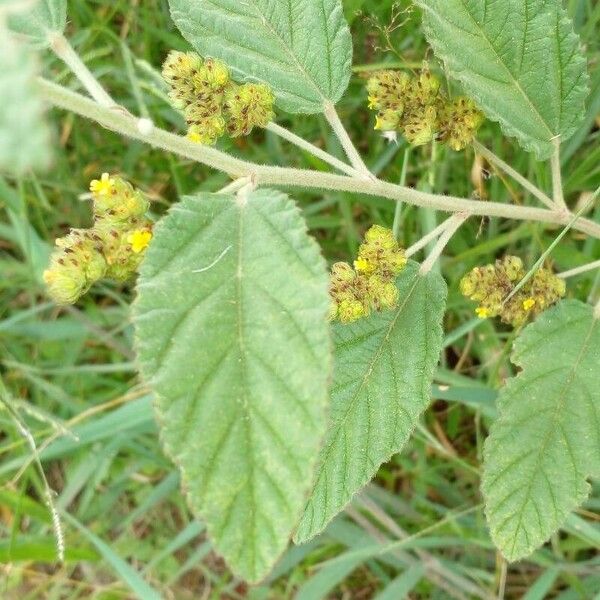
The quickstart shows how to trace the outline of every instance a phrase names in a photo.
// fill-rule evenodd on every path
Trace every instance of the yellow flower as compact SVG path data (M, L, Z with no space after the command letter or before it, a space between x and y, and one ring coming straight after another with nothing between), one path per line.
M114 181L108 173L103 173L100 180L93 180L90 184L90 191L95 194L99 196L108 195L112 190L114 185Z
M139 253L145 250L149 243L152 238L152 233L147 230L136 230L131 233L127 236L126 240L131 246L133 253Z
M527 311L531 310L535 305L537 301L533 298L527 298L527 299L523 301L523 308L526 312Z
M372 268L368 260L360 258L359 258L354 261L354 266L357 271L366 272L368 272L372 270Z
M369 95L368 98L368 108L371 109L377 109L379 106L379 102L378 98L373 95Z
M480 319L485 319L489 317L490 312L488 308L484 307L476 307L475 311L477 315Z
M191 141L197 143L202 143L203 141L202 135L201 137L200 134L195 131L189 131L187 135L187 138Z

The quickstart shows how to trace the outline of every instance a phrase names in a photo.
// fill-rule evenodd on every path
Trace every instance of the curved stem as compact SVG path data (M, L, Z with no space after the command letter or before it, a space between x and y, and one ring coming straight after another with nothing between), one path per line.
M148 131L143 131L138 127L139 120L123 108L102 106L80 94L71 91L66 88L43 79L38 79L37 83L43 97L49 102L56 106L92 120L106 128L131 138L146 142L151 145L206 165L228 174L233 177L238 177L251 175L256 165L233 157L214 148L193 142L184 137L170 133L158 128L153 128Z
M339 175L314 171L261 165L236 158L212 147L204 146L157 128L146 131L138 127L138 119L124 110L104 107L81 95L43 79L38 79L38 86L44 98L54 105L90 119L109 129L151 145L201 163L226 173L233 177L250 176L257 185L265 184L348 192L382 197L392 200L454 213L466 212L475 215L534 221L551 224L567 225L573 216L568 212L505 204L432 194L385 182L375 178L371 179ZM572 227L600 240L600 224L580 218L574 223Z

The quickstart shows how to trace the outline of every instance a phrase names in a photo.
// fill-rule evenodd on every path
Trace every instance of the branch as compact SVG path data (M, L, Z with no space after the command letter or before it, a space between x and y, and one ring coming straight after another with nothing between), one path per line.
M214 148L193 142L184 137L170 133L158 128L143 131L139 126L140 119L136 118L127 111L118 107L105 107L77 93L71 91L66 88L43 79L38 79L37 83L43 98L54 105L94 121L106 128L131 138L143 141L153 146L206 165L235 177L247 176L253 173L254 164L233 157Z
M551 157L551 164L553 188L553 200L556 208L567 210L567 206L565 202L562 184L562 178L560 158L560 137L558 137L553 140L553 144L555 148L553 155Z
M326 102L324 106L324 114L343 147L345 152L354 168L368 178L375 179L366 166L339 117L334 105L330 102Z
M549 208L553 209L557 208L552 199L545 194L538 188L495 154L475 139L472 145L476 152L485 158L489 163L494 165L504 172L512 178Z
M436 239L448 228L449 224L454 218L454 216L452 216L447 219L408 248L405 252L406 257L409 258L427 246L432 241Z
M361 172L328 153L310 142L273 122L271 122L267 125L266 129L304 150L310 153L344 173L351 176L361 176Z
M558 277L565 279L579 275L590 271L596 269L600 268L600 260L597 260L586 264L558 274Z
M276 185L348 192L376 196L417 206L423 206L453 213L465 212L469 214L539 222L558 225L567 225L571 219L572 214L532 207L518 206L432 194L385 182L375 178L371 179L345 176L315 171L261 165L236 158L212 147L204 146L157 128L146 131L139 127L139 119L125 111L104 107L81 95L43 79L38 79L38 87L42 95L51 104L92 120L111 130L198 162L228 174L233 177L249 176L258 185ZM600 240L600 224L579 217L572 227Z
M468 214L457 214L449 218L445 223L445 229L441 236L429 255L420 267L420 273L423 275L427 274L432 268L440 256L452 237L470 215Z
M104 89L87 67L65 37L60 33L52 33L49 38L50 47L57 56L68 66L91 96L99 105L106 107L116 106L116 102L112 98Z

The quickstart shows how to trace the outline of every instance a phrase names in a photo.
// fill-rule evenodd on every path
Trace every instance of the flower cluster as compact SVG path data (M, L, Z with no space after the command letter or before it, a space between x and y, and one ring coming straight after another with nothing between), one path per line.
M370 109L377 111L375 129L385 132L400 131L409 143L416 146L425 144L435 139L445 143L454 150L460 151L472 142L474 136L484 119L483 115L471 100L465 97L459 97L453 100L448 99L442 92L439 79L425 69L416 77L400 71L387 70L379 72L369 79L367 86Z
M94 225L89 229L72 229L68 235L55 241L56 247L51 257L50 267L43 273L49 295L59 304L72 304L88 291L92 284L104 277L124 281L135 272L152 237L151 224L145 217L149 203L142 194L123 179L104 173L100 180L91 181L90 188L93 198Z
M372 312L395 307L398 301L398 289L395 283L395 279L405 266L407 261L404 251L396 241L391 230L375 225L366 232L364 240L359 249L358 255L354 263L354 268L347 263L341 262L334 264L331 271L330 290L332 301L330 315L331 320L337 319L343 323L349 323L368 315Z
M531 317L537 315L565 296L566 291L565 282L546 268L539 269L516 294L509 297L519 282L526 274L521 259L514 256L506 256L492 264L475 268L460 281L461 294L479 303L475 311L480 318L496 317L500 316L502 321L515 327L521 326Z
M163 65L163 77L170 87L170 97L175 107L182 110L188 124L188 137L193 141L204 144L213 144L226 133L232 137L236 137L249 134L255 126L264 127L274 118L273 107L274 97L269 87L263 84L250 83L238 84L232 81L227 66L220 61L209 58L203 59L196 53L171 51Z

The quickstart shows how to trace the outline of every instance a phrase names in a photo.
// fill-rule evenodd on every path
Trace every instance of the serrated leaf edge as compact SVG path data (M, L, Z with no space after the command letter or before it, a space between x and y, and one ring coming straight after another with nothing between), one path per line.
M326 519L320 528L309 535L301 538L295 532L292 539L295 544L302 544L312 539L324 531L329 524L348 506L352 503L354 499L374 477L368 477L363 479L361 483L355 490L344 505L340 508L338 512ZM414 282L405 301L397 310L397 316L391 321L384 339L386 340L391 333L403 307L405 306L416 287L419 282L419 278L425 279L433 274L422 274L417 270L414 277ZM405 444L401 448L391 452L380 464L380 466L390 461L392 457L402 452L411 438L417 425L417 418L410 431ZM443 311L442 317L439 321L439 324L435 331L431 332L432 337L435 335L442 339L443 335ZM429 396L429 400L427 404L420 413L423 414L427 409L431 403L431 389L429 384L424 392L423 396ZM309 495L310 498L318 480L318 467L313 483L313 488ZM444 284L444 288L447 289L444 279L440 276L439 280ZM377 356L380 352L383 344L383 342L377 350ZM412 261L408 262L413 263L417 268L419 264ZM317 467L323 461L319 460ZM365 377L360 388L364 385ZM370 364L374 364L375 358Z
M153 410L158 426L159 441L166 455L177 468L180 474L180 486L188 507L195 517L204 522L209 539L214 540L214 528L204 518L203 511L192 508L187 485L188 477L183 467L175 455L171 445L167 441L164 436L164 429L165 415L159 405L159 401L166 399L152 390L153 398ZM309 232L307 224L298 206L287 194L271 188L261 188L260 192L269 192L288 200L297 216L302 230L310 241L312 249L322 266L326 270L327 264L319 245ZM269 577L270 573L287 550L287 546L272 560L267 573L261 577L250 579L247 582L257 585ZM154 230L155 235L166 227L167 218L177 211L181 201L171 206L163 218L155 225ZM136 350L135 362L137 371L143 376L144 370L143 362L139 358L137 349L141 343L134 327L133 345ZM327 433L327 423L329 416L329 394L323 394L322 405L325 411L325 422L321 436L321 446ZM323 366L329 370L328 387L331 385L333 364L333 342L330 329L328 332L330 364ZM238 573L236 567L231 564L228 559L219 553L222 559L232 573ZM319 456L317 451L311 465L313 480L316 475L316 467ZM131 315L136 316L139 294L137 294L131 306ZM305 506L301 503L296 519L297 523L301 517ZM305 496L305 501L309 498L312 487L308 487ZM232 202L236 202L238 198L234 195L230 195ZM287 540L292 542L293 527ZM182 200L194 199L194 196L185 196Z
M484 511L492 539L495 545L507 561L515 562L529 556L550 539L553 533L549 534L541 543L529 546L525 552L514 554L514 542L512 551L508 553L497 542L497 532L491 527L488 509L488 497L482 481L481 490L484 501ZM510 360L516 366L523 369L523 362L518 359L522 351L522 347L526 342L528 337L527 326L520 337L515 342ZM521 370L518 374L510 379L505 385L497 401L499 409L499 415L493 424L499 424L503 422L504 416L501 411L502 396L508 393L515 384L522 378L524 371ZM579 506L589 495L591 487L587 479L592 475L587 473L585 485L586 492L575 497L573 502L574 506ZM569 305L592 308L586 304L576 300L564 300L549 311L557 311ZM489 445L488 440L494 436L491 432L485 440L483 449L484 463L489 459ZM582 344L582 353L598 322L599 316L594 316L588 337ZM555 531L562 528L569 516L568 511L563 520L557 524Z
M486 107L482 101L482 97L475 91L471 89L468 83L469 78L460 71L452 68L450 64L451 58L442 50L441 46L435 38L433 27L427 23L424 18L422 24L425 35L436 56L443 62L449 75L461 83L466 91L489 119L498 123L504 135L515 138L524 150L534 153L539 161L549 159L555 149L551 141L559 135L562 144L572 136L585 116L585 103L582 103L579 120L575 121L561 134L554 134L541 118L551 136L547 140L539 139L535 140L524 135L490 107ZM568 39L577 43L579 50L577 57L577 63L583 66L587 66L587 61L584 55L580 38L574 31L572 21L561 5L558 10L560 20L559 24L570 28ZM576 91L586 92L588 96L590 91L589 80L589 75L585 67L583 80L578 85L573 87L571 92ZM423 11L434 15L434 11L427 5L426 0L413 0ZM523 96L530 101L523 91ZM522 87L516 81L518 88ZM512 74L507 70L513 79Z

